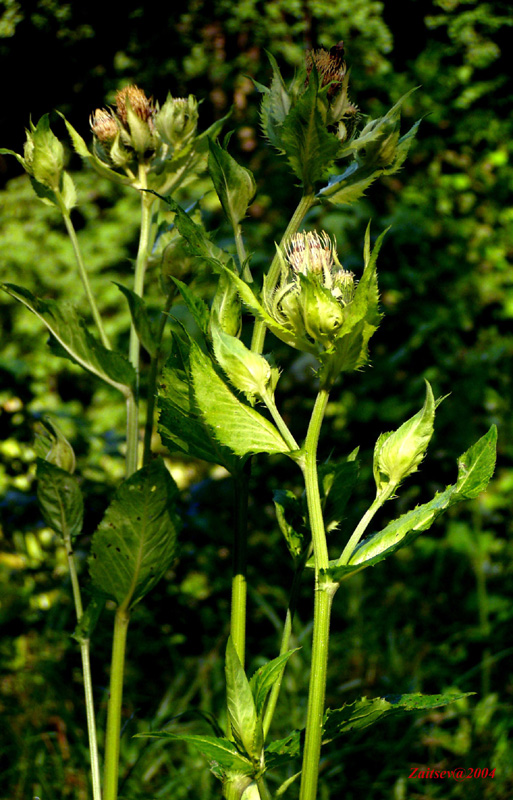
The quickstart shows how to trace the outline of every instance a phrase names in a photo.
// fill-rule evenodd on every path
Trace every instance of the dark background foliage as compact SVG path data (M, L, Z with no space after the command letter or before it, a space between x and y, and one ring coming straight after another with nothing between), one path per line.
M0 2L0 51L3 79L0 145L21 152L27 121L59 108L87 138L89 113L112 102L117 88L134 81L157 99L194 93L201 101L201 129L234 108L227 128L235 131L231 152L255 173L259 190L244 226L255 273L262 272L299 196L286 165L259 135L258 98L251 79L267 84L271 73L265 51L271 51L290 78L306 47L331 46L343 39L351 72L351 96L362 111L377 117L412 86L419 86L404 108L405 126L425 117L403 171L374 185L355 207L314 209L305 224L336 235L341 263L359 273L364 229L370 217L374 234L391 224L379 263L384 322L371 344L372 367L349 377L333 392L320 453L337 457L361 445L362 479L346 527L370 501L372 448L379 433L393 428L421 407L424 377L432 382L437 396L451 393L438 410L435 436L417 481L410 480L383 521L425 499L455 479L455 459L494 422L499 426L499 459L495 478L484 496L449 515L430 532L395 557L343 585L336 597L327 702L332 708L359 697L406 691L473 690L477 695L439 712L390 721L325 748L319 798L508 798L513 790L511 712L513 685L511 535L513 428L511 410L513 337L511 109L512 91L507 56L513 18L508 3L413 0L407 4L341 0L316 2L192 1L180 13L151 0L142 5L128 1L118 13L102 3ZM73 612L64 559L51 532L42 527L34 497L34 425L43 413L54 413L75 447L87 503L87 532L92 533L122 472L123 412L113 394L49 353L40 326L26 311L2 296L0 364L0 625L0 711L9 721L0 734L0 797L4 799L87 797L86 741L79 661L72 639ZM217 798L220 790L195 752L130 738L136 731L163 725L183 710L180 729L206 732L206 725L190 708L223 716L223 656L229 609L231 487L222 473L171 455L171 468L182 486L184 526L179 561L134 615L128 655L122 773L123 797ZM44 295L78 302L72 255L58 216L38 201L15 159L1 156L0 276ZM69 152L81 200L74 217L110 335L122 344L128 319L112 280L129 281L137 234L137 199L97 179ZM294 468L280 459L257 458L254 471L250 545L250 619L248 649L250 669L275 655L290 576L285 547L276 531L271 490L300 485ZM302 651L291 660L275 732L280 736L303 723L311 611L311 585L306 579L295 632ZM280 383L282 408L293 431L300 438L313 400L309 366L277 345L277 358L290 367ZM496 768L495 778L453 782L408 780L410 766ZM96 636L92 671L101 718L104 713L111 618L106 610ZM187 202L202 197L204 220L222 244L230 239L206 178L179 199ZM190 284L209 299L213 280L203 271L190 275ZM149 302L160 307L156 279L148 290ZM64 127L55 115L52 128L65 139Z

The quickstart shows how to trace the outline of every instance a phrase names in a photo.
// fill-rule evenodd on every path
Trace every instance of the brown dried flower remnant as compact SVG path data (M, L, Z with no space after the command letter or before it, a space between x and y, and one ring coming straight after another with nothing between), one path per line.
M318 72L321 80L321 87L331 84L328 92L328 98L331 99L341 88L347 71L344 59L344 47L343 42L340 42L328 51L321 49L308 51L306 55L307 82L314 64Z

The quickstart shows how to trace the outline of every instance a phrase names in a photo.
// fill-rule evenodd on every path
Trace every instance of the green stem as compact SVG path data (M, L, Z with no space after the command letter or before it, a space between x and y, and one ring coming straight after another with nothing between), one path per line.
M120 743L121 716L126 638L130 616L128 611L122 607L118 607L115 617L110 677L110 688L107 717L104 775L104 795L103 800L117 800L118 792L118 782Z
M323 579L321 571L328 568L329 560L321 503L317 467L317 449L321 426L330 393L322 388L317 397L305 442L305 458L303 468L315 563L315 592L312 655L302 775L300 793L300 800L316 800L322 736L322 723L324 711L327 671L330 620L332 600L338 586Z
M347 543L337 563L337 566L348 564L350 558L353 553L356 546L360 540L375 514L391 496L397 487L396 484L389 484L384 491L377 495L372 504L363 516Z
M89 639L80 641L80 647L84 685L85 702L91 767L91 773L93 800L101 800L101 785L97 738L90 661L90 643ZM77 621L79 624L83 615L83 606L71 539L69 535L64 537L64 542L66 549Z
M77 236L68 210L61 206L61 211L67 231L72 244L79 272L92 313L94 320L99 332L102 343L107 349L111 348L110 342L104 329L102 320L93 294L91 288L79 245Z
M246 262L247 260L247 256L244 244L240 225L236 225L234 228L234 235L238 258L243 279L248 283L252 283L252 275L249 266Z
M243 667L245 662L246 616L247 594L247 526L248 490L250 463L248 460L241 471L234 475L235 509L235 525L233 549L232 593L231 600L230 634L239 659Z
M163 335L168 317L168 313L170 309L177 290L174 286L167 296L165 305L162 311L156 336L156 349L154 354L151 359L150 369L148 377L147 403L143 451L143 465L148 464L151 459L151 442L153 433L156 390L159 363L162 351L162 343Z
M300 448L282 417L277 407L273 396L270 393L262 396L262 399L269 411L277 427L286 443L291 451L299 450Z
M295 211L292 216L280 242L279 247L283 249L292 236L297 232L307 212L315 205L317 201L313 193L303 195ZM256 320L254 325L251 349L253 352L262 353L264 345L266 332L266 327L264 322L260 320ZM274 287L279 279L280 269L280 262L277 254L275 254L268 273L267 280L268 287Z
M127 437L126 474L128 478L138 467L138 451L139 437L138 422L140 355L140 342L132 320L130 329L129 360L134 368L136 375L136 381L135 394L127 401ZM142 298L144 289L144 280L150 246L152 210L155 198L151 193L141 191L141 224L138 249L135 268L133 292ZM140 182L143 189L147 186L145 168L141 164L140 173Z

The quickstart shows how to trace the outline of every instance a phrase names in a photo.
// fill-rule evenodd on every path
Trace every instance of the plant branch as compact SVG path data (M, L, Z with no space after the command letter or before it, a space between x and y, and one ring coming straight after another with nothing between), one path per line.
M61 204L60 208L66 228L67 232L72 244L77 264L80 277L84 287L94 320L99 332L102 343L107 349L111 349L110 341L104 329L102 319L92 292L76 233L68 210Z
M90 644L89 639L80 640L80 647L84 688L89 747L90 754L93 800L101 800L101 784L97 738L90 661ZM68 533L63 536L66 550L77 622L80 623L83 615L83 607L74 554L72 548L71 537Z
M143 455L143 466L149 463L151 456L151 442L153 433L156 389L159 363L162 352L162 340L169 312L176 294L177 289L174 285L170 290L166 299L166 303L162 311L156 336L156 350L151 359L150 369L148 377L147 400L146 417L144 434Z
M128 399L127 408L127 438L126 473L127 477L137 470L138 462L138 446L139 442L138 415L139 387L140 359L140 342L133 321L130 328L129 359L136 373L136 387L134 396ZM141 195L141 225L134 279L134 293L142 298L144 290L144 280L150 244L151 232L151 222L152 210L155 198L153 194L143 191ZM142 164L140 170L140 181L144 189L146 185L146 174Z

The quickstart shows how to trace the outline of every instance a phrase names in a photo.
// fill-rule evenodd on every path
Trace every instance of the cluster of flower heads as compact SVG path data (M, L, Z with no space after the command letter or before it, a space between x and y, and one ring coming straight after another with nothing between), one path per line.
M105 161L119 167L124 167L135 154L140 161L157 155L165 159L186 147L196 135L198 116L198 103L192 95L187 98L173 98L170 94L161 108L136 85L130 85L117 92L115 99L115 109L97 108L90 118L90 124L95 140L96 154Z

